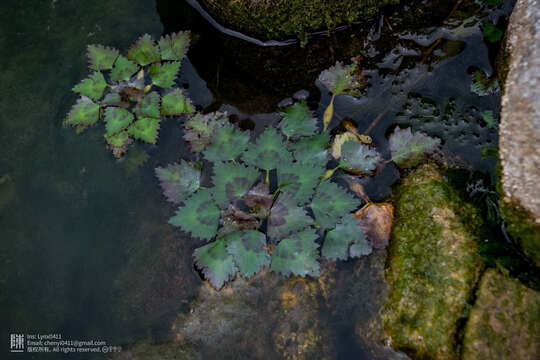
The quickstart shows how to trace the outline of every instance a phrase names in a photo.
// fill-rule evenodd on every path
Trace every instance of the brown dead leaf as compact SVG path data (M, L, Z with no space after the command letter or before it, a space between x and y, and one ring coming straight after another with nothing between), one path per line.
M392 228L394 208L392 204L384 202L386 203L369 203L354 214L356 218L360 219L360 225L369 240L374 248L381 249L385 248L389 243Z
M371 145L372 143L372 138L369 136L361 134L358 132L357 127L353 122L347 120L344 120L343 122L342 120L342 124L348 132L353 134L356 136L357 140L361 142L366 145Z

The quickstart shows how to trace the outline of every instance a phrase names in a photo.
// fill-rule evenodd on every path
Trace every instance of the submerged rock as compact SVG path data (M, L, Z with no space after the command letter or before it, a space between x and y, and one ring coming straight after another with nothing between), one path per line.
M201 360L203 359L194 348L186 346L182 346L176 343L153 344L151 341L145 340L139 342L127 349L122 349L122 351L112 358L115 360Z
M502 168L502 187L506 201L502 204L503 215L509 224L508 231L520 244L526 254L540 267L540 154L538 149L540 139L540 0L518 0L510 19L507 36L508 67L502 104L499 145Z
M518 281L507 277L492 268L485 272L480 283L476 301L473 307L466 326L463 344L463 360L506 359L532 360L540 358L540 293L525 286Z
M198 298L193 304L190 312L179 316L173 327L178 342L201 349L201 353L204 358L294 359L334 359L334 350L330 341L327 328L318 317L320 289L317 280L295 277L284 279L272 273L263 272L249 281L239 278L226 285L222 290L216 291L207 284L202 287Z
M240 31L259 37L263 40L276 39L293 36L305 38L307 33L319 30L323 30L350 23L360 19L374 14L376 10L384 5L398 3L398 0L382 0L378 1L364 0L272 0L268 1L250 0L202 0L201 2L218 21Z
M397 190L395 206L396 214L389 250L387 279L391 287L389 298L382 310L384 329L392 346L405 352L414 358L458 359L455 341L460 323L467 317L474 288L483 265L477 251L475 231L481 224L475 209L471 205L464 203L450 186L443 179L436 165L424 165L405 178Z

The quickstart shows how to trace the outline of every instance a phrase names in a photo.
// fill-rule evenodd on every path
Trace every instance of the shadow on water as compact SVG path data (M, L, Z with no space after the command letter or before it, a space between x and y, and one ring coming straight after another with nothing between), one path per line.
M99 126L80 136L60 124L77 97L69 89L87 74L85 45L96 42L125 50L141 34L148 32L155 37L180 30L191 30L194 37L188 60L183 63L179 85L185 87L199 110L227 110L237 122L258 132L278 120L277 103L301 90L309 91L308 104L321 116L331 96L315 82L319 73L333 64L362 54L364 73L369 83L366 95L359 99L338 96L335 103L338 117L351 119L363 133L377 118L377 123L369 133L378 147L388 157L387 133L397 125L408 125L444 139L444 155L452 162L493 181L496 158L480 155L486 146L497 146L497 131L485 125L479 112L491 110L497 115L500 93L480 97L471 92L471 66L491 75L494 71L493 48L486 45L478 25L487 14L472 1L465 1L456 12L447 1L417 2L393 9L350 29L314 39L305 47L262 48L219 33L188 5L180 0L68 2L23 0L2 3L0 45L3 50L0 93L2 97L0 127L0 240L3 248L0 257L0 295L1 339L7 339L9 333L61 333L66 339L105 340L112 345L130 343L146 337L162 342L170 339L170 325L179 313L186 312L201 283L192 266L191 252L199 245L165 223L174 208L163 200L152 169L190 156L181 138L183 130L171 119L161 126L159 146L136 145L121 161L115 161L104 145ZM321 316L335 331L340 358L388 358L366 339L357 336L376 312L384 292L381 278L384 254L339 265L335 295L330 297L327 313ZM362 183L372 200L382 200L391 195L391 186L400 176L397 169L388 165L383 173ZM504 22L512 6L508 4L488 15ZM411 6L415 11L403 12Z

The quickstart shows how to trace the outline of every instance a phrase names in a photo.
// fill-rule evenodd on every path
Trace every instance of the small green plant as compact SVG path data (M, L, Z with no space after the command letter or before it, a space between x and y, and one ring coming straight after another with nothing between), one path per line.
M360 67L360 63L361 57L353 58L352 64L344 65L343 63L338 61L335 65L324 71L319 75L318 79L332 94L331 100L324 113L323 120L323 129L326 130L332 120L334 111L334 98L339 95L362 96L367 82Z
M489 129L493 129L497 128L497 121L495 118L492 110L485 110L487 111L482 111L480 114L483 120L486 124Z
M479 96L486 96L495 93L499 91L499 84L496 77L494 76L490 78L484 72L477 70L473 72L473 77L471 85L471 91Z
M89 45L87 50L91 75L75 86L72 90L81 96L66 117L64 124L76 127L77 134L94 125L103 117L105 124L105 139L115 157L121 157L133 140L140 140L150 144L156 144L162 117L177 116L194 112L195 110L189 99L182 90L174 87L176 78L182 61L188 51L190 38L189 32L181 32L160 38L158 44L147 34L140 37L123 57L118 50L97 45Z
M504 31L498 28L491 22L487 21L482 24L481 28L485 39L490 42L495 43L501 41L504 35Z
M369 254L373 248L358 220L353 214L361 206L362 200L333 181L327 169L332 140L328 131L318 132L319 124L305 103L299 102L284 110L278 129L269 127L252 141L250 132L241 130L229 122L226 114L217 112L206 114L194 113L184 125L184 137L193 152L200 158L200 162L174 164L155 169L166 198L180 207L168 222L194 237L209 242L193 251L196 265L215 288L219 289L238 273L246 279L269 266L272 271L285 275L316 276L320 274L319 260L321 256L332 260L354 258ZM354 140L343 142L339 159L339 168L363 176L372 175L387 162L393 161L399 166L408 167L416 165L439 147L440 141L419 133L414 134L409 130L396 128L389 140L393 159L385 161L373 147ZM211 165L213 173L211 187L201 186L201 170Z

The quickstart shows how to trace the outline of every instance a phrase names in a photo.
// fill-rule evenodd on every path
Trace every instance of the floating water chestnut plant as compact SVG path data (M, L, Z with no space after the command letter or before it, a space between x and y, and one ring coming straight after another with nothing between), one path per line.
M65 119L65 124L75 126L78 133L97 123L101 117L105 123L105 140L115 156L120 157L134 140L140 140L150 144L156 144L160 125L161 117L178 116L196 111L182 90L174 87L181 63L189 48L190 36L189 32L180 32L161 38L157 44L148 34L141 36L123 57L118 50L97 45L88 45L89 68L93 73L74 87L73 91L81 95Z
M219 289L237 274L247 279L267 267L283 275L316 276L320 274L319 257L335 260L353 258L369 254L372 250L372 245L354 213L362 204L362 200L332 180L327 168L332 140L329 131L318 132L320 124L303 101L286 108L277 129L269 127L254 139L249 132L241 130L229 122L226 113L193 114L184 125L184 138L201 161L190 163L185 161L155 169L167 200L180 205L169 223L180 228L191 236L209 242L193 251L196 265L215 288ZM372 175L387 162L393 161L399 166L408 167L417 165L425 156L438 148L440 141L419 133L413 134L409 129L396 129L389 139L392 159L385 161L375 148L355 139L344 141L341 145L338 167L362 176ZM211 187L201 186L201 169L212 166L213 174Z
M327 129L333 117L334 101L335 97L339 95L361 96L366 85L366 80L363 75L360 66L361 55L357 58L353 58L352 64L346 65L338 61L335 65L324 71L319 75L318 79L332 94L331 100L324 113L323 120L323 127L325 131Z

